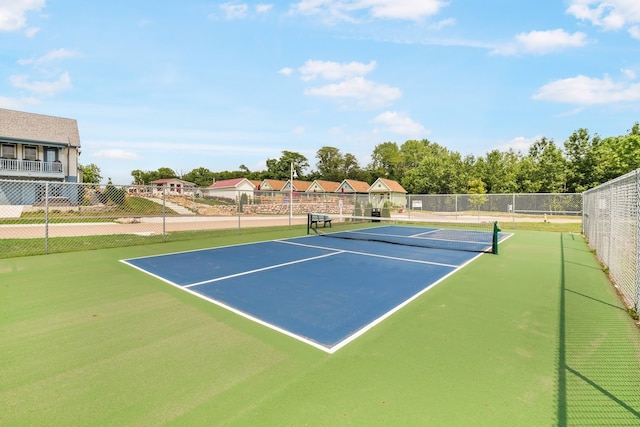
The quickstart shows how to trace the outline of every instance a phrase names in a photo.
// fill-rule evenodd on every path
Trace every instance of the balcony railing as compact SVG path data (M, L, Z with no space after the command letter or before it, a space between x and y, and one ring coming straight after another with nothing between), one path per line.
M40 174L62 174L63 171L61 162L57 161L52 162L34 161L27 160L7 159L0 158L0 175L9 175L14 174L19 175L35 173Z

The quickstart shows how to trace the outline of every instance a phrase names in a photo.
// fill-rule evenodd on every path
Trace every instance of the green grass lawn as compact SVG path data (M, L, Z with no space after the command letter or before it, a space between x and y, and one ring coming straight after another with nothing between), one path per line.
M124 258L301 235L304 231L298 228L81 252L0 259L0 425L129 426L150 425L303 426L453 426L640 425L640 334L579 234L519 230L501 246L500 255L483 255L335 354L330 355L213 305L119 262ZM336 272L327 271L327 280L335 280Z

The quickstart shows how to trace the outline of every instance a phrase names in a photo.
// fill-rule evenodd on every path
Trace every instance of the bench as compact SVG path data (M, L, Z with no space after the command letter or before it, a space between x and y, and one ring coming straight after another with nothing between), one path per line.
M331 227L331 223L332 219L327 215L320 215L312 214L310 217L310 222L311 228L314 228L314 223L316 229L321 221L323 223L323 227L326 227L328 223L330 229Z

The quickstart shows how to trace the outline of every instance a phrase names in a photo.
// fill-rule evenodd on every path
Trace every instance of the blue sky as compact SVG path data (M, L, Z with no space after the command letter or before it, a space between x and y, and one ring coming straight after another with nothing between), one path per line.
M235 170L242 164L253 170L264 170L267 158L279 158L283 150L300 152L314 169L317 149L327 145L355 155L362 167L367 165L376 144L427 138L462 154L482 155L491 150L511 147L525 151L530 143L545 135L561 146L574 130L585 128L604 137L625 134L640 117L640 2L636 0L481 1L469 0L320 0L247 2L118 0L99 2L53 0L0 0L0 107L77 119L82 143L81 164L97 163L103 176L119 184L131 183L130 171L170 167L180 175L200 166L214 171Z

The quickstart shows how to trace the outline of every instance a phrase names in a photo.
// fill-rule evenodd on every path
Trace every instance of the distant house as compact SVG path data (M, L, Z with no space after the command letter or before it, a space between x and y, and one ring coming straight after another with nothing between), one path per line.
M296 192L306 192L311 185L312 183L308 181L294 180L293 181L293 191ZM282 187L281 192L285 192L286 193L290 192L291 185L291 181L287 181L285 185Z
M281 191L284 186L285 184L286 186L287 181L270 179L266 179L261 182L261 186L258 190L265 191Z
M337 182L321 180L314 180L305 192L310 193L335 193L341 183Z
M40 181L82 182L81 173L79 168L80 142L77 120L17 111L0 109L0 179Z
M337 187L336 192L341 193L359 193L364 194L368 193L370 186L371 185L366 182L349 179L344 179L341 184Z
M374 207L382 207L385 201L389 200L396 206L406 206L407 192L398 182L389 179L379 178L369 187L368 191L370 195L370 198L373 202Z
M253 194L256 189L256 185L251 181L245 178L237 178L233 179L218 181L208 187L205 191L205 196L229 199L235 200L243 194L245 194L250 197L253 197Z
M154 193L160 193L164 192L168 190L167 194L174 195L193 195L195 190L196 184L176 178L167 178L153 181L151 183Z

